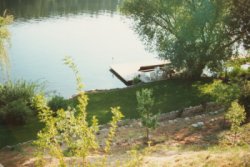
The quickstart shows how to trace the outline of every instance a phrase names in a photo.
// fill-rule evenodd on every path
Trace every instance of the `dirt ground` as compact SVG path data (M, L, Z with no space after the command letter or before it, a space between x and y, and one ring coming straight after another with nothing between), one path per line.
M236 163L234 160L235 157L239 157L243 159L247 159L246 165L250 165L247 163L250 158L250 152L246 151L234 152L216 153L212 154L207 149L217 145L220 139L220 134L225 130L223 113L218 113L214 114L208 113L201 113L201 114L183 118L182 117L171 120L165 120L161 121L155 130L151 130L150 135L151 144L149 153L141 153L147 146L145 143L145 128L141 126L140 122L137 120L128 121L127 124L120 126L117 131L117 134L113 142L111 154L108 159L108 166L126 166L121 163L126 162L127 166L200 166L206 166L207 163L212 164L215 166L229 166ZM34 166L34 157L35 149L31 141L17 146L3 148L0 152L0 163L6 167L25 167ZM103 141L107 135L108 131L108 128L102 128L98 134L98 138L101 148L104 146ZM89 161L95 161L103 156L102 151L100 148L100 150L89 157ZM57 162L49 157L46 166L56 166ZM195 128L192 125L198 122L202 122L205 124L201 127ZM129 151L136 148L139 153L135 154L131 157ZM71 158L65 158L70 162ZM222 159L227 159L224 161L219 161ZM238 163L242 166L242 161ZM127 163L129 160L131 163ZM133 165L133 160L135 161Z

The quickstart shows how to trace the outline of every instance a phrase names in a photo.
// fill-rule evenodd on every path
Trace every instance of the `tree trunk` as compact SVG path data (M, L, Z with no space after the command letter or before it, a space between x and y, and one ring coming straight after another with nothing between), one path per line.
M146 128L146 139L147 141L146 142L150 141L149 140L149 128Z
M197 66L194 64L192 63L191 62L187 68L187 75L188 73L187 77L191 79L200 79L201 77L201 73L202 75L203 70L205 67L205 65L201 64Z

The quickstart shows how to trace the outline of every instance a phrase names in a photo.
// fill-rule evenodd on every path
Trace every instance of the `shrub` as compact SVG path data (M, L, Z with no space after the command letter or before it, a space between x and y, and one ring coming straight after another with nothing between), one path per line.
M32 115L32 111L31 109L24 100L20 99L13 101L8 103L7 105L3 106L0 110L0 116L1 120L0 121L5 124L18 125L24 124L26 121L28 117Z
M233 142L235 145L237 135L241 128L240 127L241 125L244 121L246 117L246 114L243 106L241 106L238 102L234 101L235 102L232 102L230 107L227 112L225 118L226 116L226 118L231 124L231 131L234 135Z
M228 78L229 76L230 80L239 80L239 81L241 80L248 79L250 75L249 72L249 70L242 69L239 65L239 67L237 66L235 67L234 67L232 71L228 73Z
M213 83L204 85L199 88L203 94L209 95L217 102L224 105L227 109L230 105L232 101L236 100L240 97L240 93L241 91L238 85L239 84L231 83L224 83L220 80L214 80Z
M17 125L24 124L29 116L32 114L36 114L34 110L31 106L31 101L34 96L36 93L39 87L39 85L35 83L31 83L24 81L19 81L15 82L9 81L0 86L0 116L1 118L0 123Z
M57 96L52 97L52 99L48 102L48 106L49 106L51 110L56 111L60 109L62 109L66 110L70 105L68 101L68 100L61 96L55 95Z

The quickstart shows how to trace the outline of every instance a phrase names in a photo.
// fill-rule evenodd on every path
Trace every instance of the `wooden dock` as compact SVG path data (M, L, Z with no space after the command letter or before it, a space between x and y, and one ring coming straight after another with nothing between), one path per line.
M154 59L154 60L146 62L139 62L133 63L115 64L110 66L110 71L120 80L127 86L132 85L133 79L137 76L142 72L147 72L152 71L157 67L162 67L165 65L171 63L168 61L164 60Z

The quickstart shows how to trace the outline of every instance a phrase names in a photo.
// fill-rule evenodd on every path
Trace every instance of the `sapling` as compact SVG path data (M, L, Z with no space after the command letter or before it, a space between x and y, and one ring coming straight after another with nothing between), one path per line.
M65 64L69 66L73 71L76 77L77 89L78 94L77 97L78 103L76 107L68 108L67 110L61 109L58 110L56 115L54 115L53 111L48 107L45 99L43 95L37 95L33 100L33 104L35 108L39 111L39 117L40 121L44 123L45 127L38 133L38 139L34 142L38 147L38 152L39 158L43 159L43 158L46 153L55 158L59 160L59 165L62 167L66 166L64 158L64 154L67 150L72 156L81 157L83 162L83 166L88 166L89 164L86 160L86 158L89 154L91 150L96 150L99 146L96 139L96 134L98 131L98 121L95 116L92 119L92 123L90 126L87 120L87 116L86 107L88 103L88 98L84 91L82 90L83 86L79 73L76 66L70 58L65 58ZM122 115L119 108L113 108L112 111L113 115L113 119L111 122L110 136L109 134L107 141L107 151L109 151L112 140L115 134L115 130L117 126L117 122L122 118Z
M137 101L138 105L137 106L137 110L139 113L141 119L142 125L146 127L146 137L147 143L149 140L149 133L150 129L155 128L157 122L156 115L154 115L152 111L153 109L154 104L154 100L152 96L153 92L151 89L142 89L141 91L137 91L136 94Z

